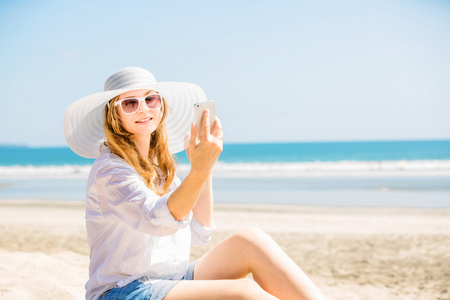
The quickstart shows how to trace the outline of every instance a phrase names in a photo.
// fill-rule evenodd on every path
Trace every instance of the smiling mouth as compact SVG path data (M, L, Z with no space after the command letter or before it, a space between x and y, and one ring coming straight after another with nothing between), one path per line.
M149 121L153 119L150 117L136 121L136 123L144 123Z

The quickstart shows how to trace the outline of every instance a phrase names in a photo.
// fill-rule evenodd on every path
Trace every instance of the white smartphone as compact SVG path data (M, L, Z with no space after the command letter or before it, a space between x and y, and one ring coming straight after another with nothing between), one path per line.
M194 104L194 118L195 122L198 126L201 122L204 110L207 109L209 110L209 119L210 127L212 127L214 123L215 119L215 110L214 101L204 101L206 102L201 102Z

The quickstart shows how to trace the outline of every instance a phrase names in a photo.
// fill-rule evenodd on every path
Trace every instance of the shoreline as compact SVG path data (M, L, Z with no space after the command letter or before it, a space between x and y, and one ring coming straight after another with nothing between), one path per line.
M289 177L284 178L268 177L236 177L232 178L218 177L213 180L214 194L216 203L236 203L283 204L308 206L335 207L404 207L427 208L450 208L450 176L446 177L328 177L311 177L307 178ZM55 179L41 178L39 179L12 179L6 180L0 179L0 201L11 199L18 201L37 199L56 201L60 200L69 201L84 201L86 190L87 179Z
M380 211L390 214L409 213L418 212L422 215L435 214L448 214L450 218L450 207L438 207L398 206L366 205L368 206L348 205L313 205L307 204L285 203L275 204L277 203L250 203L228 202L216 202L214 205L214 212L231 211L238 211L245 210L253 212L257 212L266 213L270 212L283 213L303 213L316 214L324 212L354 214L361 213L372 214L376 214ZM85 200L65 200L43 199L21 198L14 199L8 198L0 198L0 209L6 208L19 207L23 206L29 208L44 207L68 209L72 208L85 210Z
M365 160L313 161L290 161L238 162L230 162L218 161L214 168L214 177L219 178L268 178L272 177L281 178L352 178L365 177L369 178L388 177L450 177L450 159L434 159L412 160L402 159L400 160ZM0 179L38 179L42 178L51 179L87 179L93 163L87 164L28 165L0 165ZM177 164L177 174L181 177L186 176L190 169L190 165L186 162Z
M285 251L316 283L330 299L444 299L450 296L448 287L450 262L450 209L393 208L387 207L337 207L261 204L220 204L215 204L215 221L217 229L210 244L204 248L191 248L191 260L196 259L233 232L249 226L256 226L267 232ZM88 277L89 250L87 245L84 218L84 201L65 201L19 200L0 200L0 266L0 295L2 299L84 299L84 284Z

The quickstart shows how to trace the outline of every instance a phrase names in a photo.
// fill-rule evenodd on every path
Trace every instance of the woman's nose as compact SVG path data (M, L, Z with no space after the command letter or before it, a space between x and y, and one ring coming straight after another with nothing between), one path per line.
M145 101L146 100L144 100L140 102L138 112L146 112L151 109L147 106L147 105Z

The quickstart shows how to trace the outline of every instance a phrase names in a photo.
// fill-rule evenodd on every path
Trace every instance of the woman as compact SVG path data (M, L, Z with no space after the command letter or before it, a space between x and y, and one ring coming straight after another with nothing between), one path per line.
M195 262L188 264L190 245L198 246L207 245L214 229L213 217L212 170L223 148L221 123L217 118L211 129L209 123L209 112L205 109L201 124L191 124L193 103L207 100L205 94L198 86L186 83L165 82L157 83L152 74L141 68L124 68L109 77L105 85L105 91L85 97L75 102L67 109L64 120L66 140L74 152L85 157L96 158L89 177L87 188L86 222L90 256L89 279L86 285L86 299L324 299L322 293L269 236L255 228L240 231L225 240ZM190 135L187 151L191 166L190 172L181 184L175 174L175 166L171 154L184 149L183 137L189 128ZM245 278L250 272L255 281Z

